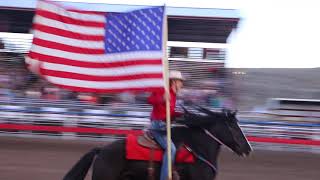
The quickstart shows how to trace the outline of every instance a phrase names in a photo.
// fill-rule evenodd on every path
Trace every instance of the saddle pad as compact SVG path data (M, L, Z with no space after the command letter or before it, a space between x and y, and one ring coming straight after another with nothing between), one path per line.
M151 149L144 147L139 144L137 140L138 136L129 134L126 139L126 159L133 160L142 160L146 161L150 160L151 156ZM194 162L194 158L192 154L184 147L183 148L179 148L176 155L176 162L183 163L192 163ZM162 161L163 151L161 150L154 150L153 159L155 161L161 162Z

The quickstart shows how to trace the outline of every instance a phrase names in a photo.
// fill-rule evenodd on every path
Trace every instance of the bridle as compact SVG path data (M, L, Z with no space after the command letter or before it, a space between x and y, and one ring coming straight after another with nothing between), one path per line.
M190 152L198 159L204 163L209 166L213 173L216 173L217 171L217 169L215 165L201 155L197 153L188 146L186 145L184 145L186 149ZM202 128L202 129L205 133L206 134L214 140L220 145L224 145L224 143L223 143L216 137L214 135L204 128Z
M217 169L215 165L208 160L206 159L202 156L194 151L188 146L185 145L186 149L190 152L197 158L206 164L210 167L213 173L216 173L217 171ZM215 141L220 145L224 145L226 147L230 150L233 151L230 147L225 144L209 131L207 129L203 128L201 128L204 133L209 136L209 137ZM226 117L228 117L227 113L226 112ZM232 137L234 138L233 135Z
M230 151L234 152L234 150L233 150L228 146L224 143L218 138L209 131L207 129L203 128L202 129L206 135L208 135L211 139L215 140L218 144L223 145L229 149ZM227 126L230 131L231 132L233 140L236 141L233 134L232 133L232 131L231 131L229 126ZM224 113L227 119L228 117L229 119L229 116L227 112L224 112Z

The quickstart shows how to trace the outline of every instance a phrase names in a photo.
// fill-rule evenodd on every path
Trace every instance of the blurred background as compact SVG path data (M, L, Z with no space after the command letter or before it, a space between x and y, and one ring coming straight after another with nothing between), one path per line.
M320 64L318 52L316 48L319 41L317 30L320 24L316 20L320 7L311 4L285 1L276 3L272 1L259 3L248 1L206 1L202 4L196 2L166 1L168 11L168 57L171 69L182 71L187 80L184 89L178 96L178 104L187 106L196 103L215 110L225 108L237 110L241 126L256 151L252 157L240 159L223 149L219 179L231 179L238 177L249 179L263 178L274 179L319 179L320 175L317 168L320 158ZM116 139L123 138L126 134L96 133L98 129L133 130L139 130L148 125L151 107L146 103L149 93L124 93L102 94L72 92L52 85L28 71L24 62L24 57L28 52L32 42L32 22L36 0L0 1L0 140L1 146L0 179L20 179L20 175L33 179L59 179L84 152L94 146L101 145ZM164 2L133 1L123 1L115 4L110 1L58 1L63 5L76 7L81 9L105 12L120 12L141 8L147 5L160 5ZM12 157L24 157L25 153L29 155L23 163ZM70 131L70 127L79 128L79 132ZM64 162L65 166L59 166L57 162ZM80 131L88 127L92 130ZM271 177L265 177L266 172Z

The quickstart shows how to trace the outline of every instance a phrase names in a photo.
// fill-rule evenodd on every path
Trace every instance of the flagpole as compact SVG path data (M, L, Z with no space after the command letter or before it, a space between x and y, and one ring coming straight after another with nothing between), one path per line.
M163 69L165 94L166 108L166 124L167 140L167 144L168 168L168 180L172 180L172 170L171 144L171 124L170 105L170 101L169 72L169 68L167 51L168 31L168 27L166 11L166 6L164 6L164 10L163 27L163 67L164 65Z

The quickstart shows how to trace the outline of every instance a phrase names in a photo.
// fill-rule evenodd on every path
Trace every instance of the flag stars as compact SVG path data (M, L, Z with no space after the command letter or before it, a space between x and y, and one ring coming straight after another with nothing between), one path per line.
M136 14L133 14L132 16L137 19L138 18Z
M158 14L152 11L151 15L152 14L159 22L161 22L161 18L160 14Z
M137 19L140 24L142 24L142 20L139 18Z
M109 31L109 32L113 37L117 39L118 37L113 31Z
M111 25L121 34L123 34L123 32L116 24L110 23L110 25Z
M122 42L120 38L116 37L116 39L120 44Z
M159 14L159 10L155 9L148 9L146 10L134 11L133 13L123 14L122 13L119 17L117 13L111 17L113 18L108 19L108 23L106 37L106 51L110 52L113 51L112 53L129 51L154 50L160 50L162 45L161 44L161 35L162 23L161 25L162 18L162 14Z
M150 23L152 20L149 15L143 14L143 15Z
M129 16L124 16L125 21L130 23L130 25L132 21L127 17Z
M141 13L146 19L150 18L144 13Z
M142 23L142 20L135 14L133 14L133 16L136 20L137 19L138 22L141 23Z
M160 22L161 21L161 17L158 15L155 16L158 21Z
M142 22L143 26L147 28L148 27L144 21Z
M127 29L127 25L123 23L121 19L119 19L116 15L115 18L121 26L122 26Z
M138 26L137 25L137 30L141 32L142 31L140 27Z
M156 26L156 24L153 20L149 21L154 25L152 26Z
M153 22L151 18L147 16L146 18L151 24Z
M142 11L138 12L140 13L140 15L146 16L146 14Z
M151 14L155 17L156 17L156 13L153 11L149 10L150 14Z
M145 31L141 30L142 35L145 36L146 36L146 35Z
M152 29L148 26L146 26L146 28L148 31L149 33L151 30Z

